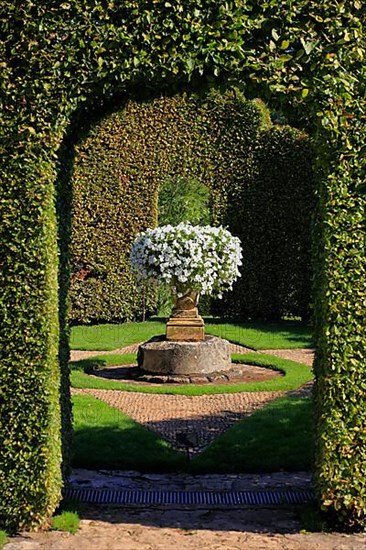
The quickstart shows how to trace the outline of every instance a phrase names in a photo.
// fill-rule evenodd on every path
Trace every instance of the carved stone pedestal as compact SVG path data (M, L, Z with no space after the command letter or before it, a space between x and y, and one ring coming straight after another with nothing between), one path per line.
M197 303L198 301L198 293L194 291L189 291L179 298L176 294L174 297L174 305L171 316L166 325L166 339L169 341L203 341L205 337L204 328L204 322L202 318L198 313Z
M204 329L204 323L203 319L199 315L195 318L177 318L171 317L166 325L166 339L169 341L203 341L205 336Z

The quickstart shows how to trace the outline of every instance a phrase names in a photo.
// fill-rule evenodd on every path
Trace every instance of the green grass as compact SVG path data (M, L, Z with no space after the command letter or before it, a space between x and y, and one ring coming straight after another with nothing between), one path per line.
M191 468L194 473L239 473L243 472L254 473L268 472L282 470L289 471L310 470L311 466L313 450L313 434L312 401L308 398L292 398L288 397L276 400L241 421L217 439L199 456L192 463Z
M0 550L2 550L3 546L7 543L8 539L7 533L5 531L1 530L0 531Z
M70 343L71 349L90 350L113 350L135 343L146 341L156 335L165 334L165 323L159 322L148 321L139 323L109 324L105 324L89 326L72 326Z
M73 446L72 466L93 469L103 468L112 469L132 469L142 471L178 471L184 467L185 459L183 454L173 450L167 442L123 413L92 397L78 395L73 398L74 431Z
M244 355L232 355L233 361L266 367L283 372L284 376L259 382L227 384L223 385L186 385L182 386L152 385L143 386L100 378L86 374L84 370L88 372L94 364L101 366L125 364L130 363L134 356L113 355L109 356L98 356L72 363L71 383L74 388L87 388L117 390L161 394L171 394L195 396L208 394L231 393L246 391L285 391L295 389L312 379L312 373L308 366L292 361L270 355L252 353Z
M72 370L78 370L87 373L91 372L94 368L112 366L124 365L133 364L137 364L136 354L119 354L97 355L77 361L70 362L70 366Z
M312 403L310 399L288 398L281 398L267 405L241 421L217 439L200 455L194 459L188 468L183 454L173 450L169 444L121 412L90 396L74 396L74 427L73 466L93 469L97 468L114 469L133 469L147 472L182 471L188 470L192 473L232 473L310 470L313 442Z
M205 320L207 333L220 337L245 346L255 350L279 349L309 348L313 347L311 327L297 321L283 321L274 323L266 322L219 322L213 318Z
M78 513L73 511L69 511L65 510L59 514L54 516L51 521L51 530L56 530L61 531L68 532L72 534L75 534L79 528L80 520Z
M214 318L205 319L207 333L221 337L255 350L264 349L308 348L313 346L310 327L297 321L286 321L274 323L246 322L223 322ZM139 323L109 324L89 326L76 326L71 328L71 348L83 350L114 350L135 343L146 341L155 336L165 333L165 323L159 320L154 320Z

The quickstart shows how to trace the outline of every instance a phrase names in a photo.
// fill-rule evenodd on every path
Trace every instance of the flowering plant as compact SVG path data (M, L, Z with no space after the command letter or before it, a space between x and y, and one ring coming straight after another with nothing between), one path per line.
M188 223L181 223L175 227L168 225L148 230L138 235L133 244L131 255L131 265L139 280L150 279L160 280L174 287L179 297L183 295L190 290L194 290L201 294L215 295L221 299L223 291L232 289L233 282L240 276L239 268L242 256L240 240L222 227L194 226Z

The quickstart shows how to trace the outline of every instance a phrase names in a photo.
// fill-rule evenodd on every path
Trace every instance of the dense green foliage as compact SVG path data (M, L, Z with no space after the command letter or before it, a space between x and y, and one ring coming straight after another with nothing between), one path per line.
M211 220L210 205L210 192L208 187L201 182L188 177L180 176L174 180L170 179L163 181L159 188L158 203L158 222L159 226L168 224L177 225L182 222L189 222L193 225L210 225Z
M366 164L365 147L366 104L365 93L366 67L364 62L366 15L362 1L294 0L279 3L273 0L177 0L173 5L165 0L125 1L84 0L21 2L5 0L0 4L1 110L0 151L1 158L0 295L1 412L0 433L2 452L0 456L0 519L10 528L40 524L51 514L59 499L61 487L60 464L61 444L59 406L57 235L55 205L56 156L76 114L88 117L86 106L93 103L104 109L103 97L108 101L141 87L147 94L212 82L216 79L241 81L248 97L260 97L286 109L313 132L319 170L316 184L317 202L314 257L315 311L317 346L316 376L316 475L318 500L327 514L343 527L360 528L366 525L365 362L365 197L362 186ZM61 277L61 295L65 296L65 277ZM65 352L61 368L65 373Z
M310 219L314 204L312 180L312 156L306 135L288 127L271 126L268 109L260 101L247 101L237 88L222 93L212 91L199 97L187 95L159 98L147 103L130 101L120 110L99 122L77 146L73 176L72 278L71 283L72 319L79 323L114 321L139 318L154 306L154 287L147 291L134 280L129 268L129 255L133 239L140 230L155 225L157 200L159 225L189 221L194 224L222 223L242 239L244 254L242 281L223 303L218 303L215 309L221 313L264 318L281 318L284 314L307 315L310 297ZM167 314L170 308L163 308L162 297L169 305L169 296L160 290L157 311Z
M141 317L145 294L133 279L129 269L129 255L132 242L139 231L155 225L158 220L157 205L160 185L166 185L170 182L179 184L179 179L187 175L191 181L195 180L209 187L214 176L212 166L213 144L207 129L208 122L200 111L200 103L193 98L176 96L155 99L149 102L129 101L123 105L123 109L114 113L93 127L88 136L77 146L73 178L73 210L72 255L73 276L71 282L72 319L78 322L115 321ZM217 105L210 119L219 118ZM220 207L221 194L213 207L215 211Z
M229 190L227 214L225 221L233 232L240 237L243 249L243 257L242 278L235 284L235 291L227 295L223 304L217 303L218 311L254 318L279 319L287 314L308 318L311 289L311 219L314 208L314 198L312 160L313 156L308 137L293 128L286 126L273 126L251 139L252 147L251 160L245 168L235 162L233 153L230 161L234 166L231 170L232 178Z

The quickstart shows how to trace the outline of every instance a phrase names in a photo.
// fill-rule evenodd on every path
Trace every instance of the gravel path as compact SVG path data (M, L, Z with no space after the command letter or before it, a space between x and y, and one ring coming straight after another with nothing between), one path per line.
M136 421L159 434L176 447L176 432L196 432L198 437L198 444L192 451L198 453L216 438L244 417L276 398L282 396L285 392L245 392L241 393L193 396L149 394L138 392L128 392L112 390L84 389L80 390L72 389L73 394L85 394L90 395L125 413Z
M85 508L82 513L82 519L79 531L74 535L58 532L26 533L22 536L14 538L5 546L4 550L188 550L206 549L215 550L366 550L366 535L349 535L334 533L302 533L298 517L294 510L280 509L208 510L165 510L153 509L135 510L101 507L99 508Z
M311 367L313 365L314 357L315 353L313 349L308 349L299 348L295 349L288 349L262 350L257 352L260 353L268 354L298 362L305 364Z

